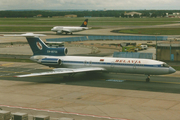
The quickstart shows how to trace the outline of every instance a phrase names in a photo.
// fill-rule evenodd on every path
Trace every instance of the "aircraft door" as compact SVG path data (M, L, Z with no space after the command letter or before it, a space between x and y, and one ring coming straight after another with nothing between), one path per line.
M91 66L92 65L92 61L87 62L89 61L84 61L84 66Z

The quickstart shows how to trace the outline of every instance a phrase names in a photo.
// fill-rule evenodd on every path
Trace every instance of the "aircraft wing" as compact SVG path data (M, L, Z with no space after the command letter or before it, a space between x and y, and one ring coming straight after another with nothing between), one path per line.
M68 29L63 29L62 32L64 32L71 33L72 31Z
M50 75L61 74L65 74L76 73L83 72L98 71L104 71L107 69L96 67L94 68L79 68L75 69L67 68L61 68L53 69L53 71L44 72L38 73L34 73L23 75L19 75L13 77L26 77L37 76Z

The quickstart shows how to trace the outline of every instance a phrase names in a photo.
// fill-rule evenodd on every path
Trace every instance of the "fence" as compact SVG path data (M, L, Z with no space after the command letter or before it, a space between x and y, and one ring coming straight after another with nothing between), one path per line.
M168 37L166 36L84 36L80 37L72 37L62 38L58 38L46 39L47 42L73 42L80 41L95 40L134 40L138 41L136 40L149 41L166 41Z
M126 52L114 52L113 57L124 58L138 58L151 59L153 58L153 53L136 53L132 52L134 53Z

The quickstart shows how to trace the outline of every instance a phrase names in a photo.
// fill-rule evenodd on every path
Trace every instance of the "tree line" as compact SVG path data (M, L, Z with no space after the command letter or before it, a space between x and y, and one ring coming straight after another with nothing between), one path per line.
M0 17L33 17L39 15L37 14L41 14L43 18L44 17L62 16L63 16L71 14L78 15L76 16L80 17L88 16L95 17L127 17L158 17L156 16L165 17L167 12L169 14L176 13L180 13L180 10L131 10L133 11L125 10L116 10L98 11L56 11L38 10L30 10L28 11L0 11ZM131 16L124 15L124 13L128 13L129 12L139 12L143 14L141 16L137 15Z

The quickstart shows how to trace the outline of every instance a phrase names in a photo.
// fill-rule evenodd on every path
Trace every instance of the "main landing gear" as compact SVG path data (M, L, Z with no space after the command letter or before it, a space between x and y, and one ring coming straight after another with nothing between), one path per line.
M146 82L150 82L150 75L148 75L146 79Z

